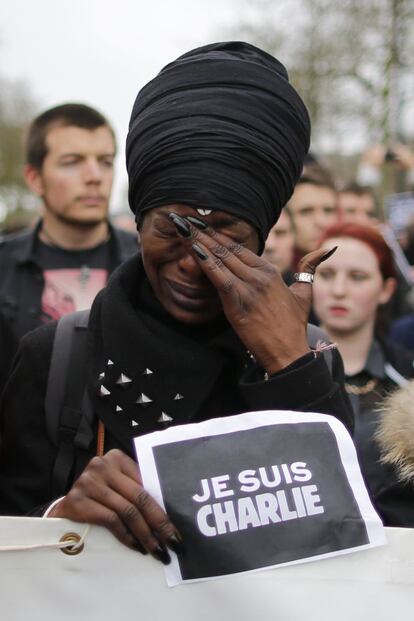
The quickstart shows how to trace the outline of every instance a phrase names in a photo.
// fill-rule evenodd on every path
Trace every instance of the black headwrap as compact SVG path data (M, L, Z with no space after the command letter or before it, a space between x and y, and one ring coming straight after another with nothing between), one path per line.
M144 211L167 204L180 203L194 207L228 212L251 223L259 232L263 242L292 193L303 166L303 161L309 147L310 125L307 111L300 97L290 84L284 66L272 56L252 45L240 41L207 45L188 52L167 66L139 92L132 111L126 147L126 159L129 178L129 202L138 222Z

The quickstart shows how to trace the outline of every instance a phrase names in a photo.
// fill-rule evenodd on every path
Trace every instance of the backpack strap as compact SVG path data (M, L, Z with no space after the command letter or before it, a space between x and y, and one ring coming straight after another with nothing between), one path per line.
M93 438L93 411L85 384L86 366L86 342L89 310L70 314L61 318L57 325L53 346L45 402L46 425L49 437L58 450L52 476L52 487L53 495L59 496L66 491L70 480L74 473L76 448L87 450Z
M329 337L322 329L315 325L308 323L307 328L307 335L309 346L313 349L317 349L318 343L321 342L327 344L331 343ZM333 356L332 349L322 349L322 353L329 370L331 377L333 374Z

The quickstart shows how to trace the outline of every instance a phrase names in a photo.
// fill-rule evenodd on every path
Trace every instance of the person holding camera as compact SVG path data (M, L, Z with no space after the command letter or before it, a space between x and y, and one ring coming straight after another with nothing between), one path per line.
M388 146L381 144L377 144L370 147L362 154L361 160L358 168L356 181L361 185L375 187L381 183L382 173L382 167L388 163L393 165L405 172L405 177L406 185L410 188L414 188L414 152L406 145L399 143L394 143Z

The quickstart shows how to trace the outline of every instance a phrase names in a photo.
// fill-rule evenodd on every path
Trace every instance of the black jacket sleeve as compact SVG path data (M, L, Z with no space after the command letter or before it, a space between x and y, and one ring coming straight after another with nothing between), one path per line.
M322 355L310 359L304 358L305 362L301 364L296 364L274 375L267 380L263 380L263 372L256 367L247 370L241 378L241 389L245 399L250 408L259 410L278 409L321 413L333 415L343 423L352 434L353 430L353 411L344 388L344 371L341 356L337 350L333 350L332 376Z
M3 397L0 418L0 433L2 437L0 448L0 514L10 515L33 514L33 508L48 504L53 500L52 485L52 475L57 450L48 435L45 419L44 402L55 328L54 324L34 330L23 338ZM263 381L263 372L259 373L257 368L246 372L242 377L240 386L245 402L249 409L288 409L332 414L352 429L352 414L343 389L343 368L339 354L334 352L332 375L322 357L313 358L308 362L295 364L274 376L267 381Z
M51 476L56 455L56 449L49 438L45 423L44 400L55 328L55 324L45 326L27 334L23 339L16 355L11 373L2 398L0 417L0 515L19 515L27 513L32 507L49 502L51 497Z

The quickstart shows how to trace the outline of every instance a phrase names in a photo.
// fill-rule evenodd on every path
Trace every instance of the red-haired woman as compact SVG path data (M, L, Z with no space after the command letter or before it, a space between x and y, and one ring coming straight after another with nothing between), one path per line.
M314 308L323 328L337 345L344 362L347 390L355 413L355 432L354 439L364 476L385 522L396 525L405 522L404 510L397 510L387 491L394 477L393 473L379 462L379 451L374 437L378 422L378 409L385 395L397 387L406 384L406 378L414 376L413 363L414 355L384 339L379 328L379 310L391 299L396 287L395 271L392 253L379 232L371 227L350 223L339 223L329 228L320 240L323 248L339 247L328 263L320 265L314 283Z

